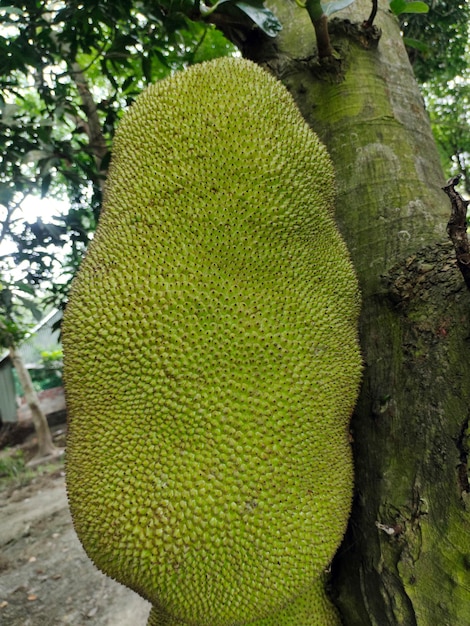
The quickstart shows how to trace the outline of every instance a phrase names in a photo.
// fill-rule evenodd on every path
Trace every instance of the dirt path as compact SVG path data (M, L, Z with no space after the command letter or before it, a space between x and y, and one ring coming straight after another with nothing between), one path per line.
M73 530L66 499L63 466L59 465L54 471L35 479L26 486L1 490L0 495L0 625L5 626L53 626L65 624L75 626L145 626L150 605L132 592L98 572L86 556Z

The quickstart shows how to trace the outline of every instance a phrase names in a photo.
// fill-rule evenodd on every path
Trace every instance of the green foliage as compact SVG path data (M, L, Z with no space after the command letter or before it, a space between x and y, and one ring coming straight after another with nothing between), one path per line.
M328 16L345 8L354 2L356 0L340 0L320 2L320 0L307 0L305 4L300 0L296 0L299 6L308 7L309 3L311 8L309 12L314 14L317 17L313 18L318 20L322 13ZM400 15L404 13L426 13L430 10L426 3L419 1L395 0L390 0L390 8L395 15Z
M0 283L0 348L7 349L19 343L24 338L27 333L27 329L21 326L15 318L15 310L13 289L5 284Z
M31 370L30 372L34 387L38 391L49 389L63 385L62 374L62 357L63 359L62 350L56 350L51 352L41 351L41 362L42 368Z
M30 285L37 286L57 273L57 250L61 250L62 277L50 290L55 304L64 299L69 283L94 231L102 200L102 186L109 162L114 130L122 112L148 82L157 80L184 66L233 52L234 48L213 25L203 22L194 2L132 2L128 0L96 0L85 3L74 0L63 4L12 1L0 9L4 27L0 35L0 212L0 241L8 241L13 251L0 258L0 272L4 273L28 263L23 278ZM67 200L71 207L69 212L46 223L40 219L32 224L16 219L21 202L29 193Z
M42 318L42 312L38 306L34 298L34 289L26 282L22 280L11 282L6 281L0 276L0 347L8 349L17 345L22 341L29 332L34 324Z
M470 182L467 169L470 157L470 140L468 130L468 120L470 116L469 87L470 76L468 71L470 52L468 45L468 37L470 18L470 3L462 1L455 2L450 0L427 0L431 10L425 15L407 15L401 17L401 24L413 69L423 91L444 170L449 177L458 174L463 175L466 192L470 194Z
M62 371L62 351L58 350L51 352L42 352L41 367L33 368L28 369L35 391L38 392L56 387L63 386ZM13 377L17 396L21 397L24 395L24 391L15 369L13 369Z
M26 335L26 331L20 328L13 320L5 318L0 318L0 345L3 349L8 348L19 343Z
M426 3L418 1L396 0L390 0L390 8L395 15L400 15L406 13L411 13L420 14L429 12L429 7Z
M0 459L0 478L5 478L3 477L12 478L17 477L25 468L25 462L23 454L20 450L11 453L7 450L2 453L2 457Z
M408 46L408 50L415 74L419 82L423 83L432 79L442 82L451 79L465 71L468 63L467 51L468 33L468 27L470 20L470 3L463 0L425 0L430 9L428 13L416 14L400 14L400 23Z
M33 368L28 370L30 374L34 389L38 392L49 389L62 386L63 385L62 372L62 349L50 352L41 352L41 367ZM15 370L13 372L15 383L15 387L18 396L24 396L23 390Z
M264 0L252 0L247 2L239 0L218 0L212 5L208 6L203 3L200 4L200 10L203 17L208 17L217 11L221 14L238 18L248 19L260 29L263 33L269 37L275 37L282 28L280 23L274 14L264 6Z
M30 369L29 371L33 385L34 389L38 392L53 388L62 386L63 382L62 377L59 372L54 370L38 369ZM19 395L24 395L21 391Z
M449 177L459 173L463 176L467 193L470 193L470 183L467 171L470 157L470 141L468 131L468 120L470 115L469 100L469 74L468 70L470 54L468 43L468 37L470 18L470 5L469 1L437 0L426 0L430 9L427 14L415 15L401 14L400 20L405 42L414 71L423 91L444 170Z
M62 366L63 353L61 349L51 351L41 351L41 359L42 363L45 368L54 369L60 369Z
M467 72L462 76L443 84L428 84L423 87L426 97L427 105L434 134L444 169L449 177L459 174L463 176L466 193L470 196L470 135L469 130L470 102L470 76Z
M65 455L59 457L48 463L36 465L33 469L26 464L27 460L22 450L5 449L0 452L0 491L15 488L27 486L33 480L39 476L47 475L59 471L63 468Z

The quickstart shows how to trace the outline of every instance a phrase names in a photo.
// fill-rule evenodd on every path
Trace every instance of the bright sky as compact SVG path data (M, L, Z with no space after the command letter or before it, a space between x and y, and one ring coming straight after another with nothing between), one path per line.
M68 203L51 198L46 198L42 199L36 196L28 195L22 203L20 208L15 211L14 215L14 219L23 219L30 223L36 222L37 218L41 217L43 221L47 223L54 216L66 213L68 209ZM15 251L16 245L10 241L6 240L1 243L0 255L7 255ZM13 270L11 273L13 279L19 278L22 272Z
M30 195L21 203L21 207L15 211L13 219L24 219L27 223L32 223L36 222L37 218L41 217L44 222L48 222L53 216L66 213L68 208L67 203L55 199L47 198L42 199L36 196ZM0 254L8 254L15 248L13 243L6 241L2 241ZM1 220L1 212L0 217Z
M36 196L28 195L21 205L21 210L22 216L27 222L31 223L35 222L38 217L41 217L44 222L48 221L55 215L63 214L67 212L68 207L67 203L51 198L46 198L42 199Z

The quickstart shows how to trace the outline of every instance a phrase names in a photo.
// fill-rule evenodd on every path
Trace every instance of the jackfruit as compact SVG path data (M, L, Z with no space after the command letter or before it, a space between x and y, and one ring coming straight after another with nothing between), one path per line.
M225 58L195 66L147 88L126 113L116 134L104 205L97 232L74 283L63 326L66 389L69 417L66 476L68 495L75 529L88 555L100 569L152 602L151 624L189 624L201 626L332 624L332 608L311 608L312 618L296 619L292 608L311 592L308 606L325 605L318 584L343 535L350 509L353 475L348 425L358 388L361 366L356 330L359 305L358 286L348 253L333 219L334 173L327 151L304 121L287 90L275 78L248 60Z
M314 625L329 626L341 626L341 621L336 609L326 594L323 579L319 578L311 584L303 595L295 599L267 618L250 622L248 626L310 626ZM154 607L151 611L147 626L185 626L188 622L184 622L167 614L161 607Z

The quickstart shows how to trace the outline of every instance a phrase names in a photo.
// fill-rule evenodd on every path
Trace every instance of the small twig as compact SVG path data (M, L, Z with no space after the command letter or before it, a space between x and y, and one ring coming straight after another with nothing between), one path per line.
M373 22L376 16L378 8L378 0L372 0L372 10L370 15L368 19L363 23L363 27L366 29L372 28Z
M334 56L335 52L331 44L328 29L328 18L324 13L321 5L320 0L306 0L305 7L307 10L315 30L316 35L318 52L320 59L328 57Z
M322 15L318 20L313 21L313 25L315 30L317 41L318 54L320 59L327 57L335 56L335 52L331 44L328 29L328 19L326 15Z
M447 231L455 249L458 266L462 274L467 287L470 291L470 246L467 234L467 222L466 217L467 211L470 201L463 199L461 195L456 191L455 186L460 182L461 175L449 179L443 189L450 199L452 208L451 215L447 227Z
M19 201L12 201L10 202L6 201L4 205L6 209L6 215L4 219L0 225L0 244L9 235L13 221L14 221L13 216L16 210L21 207L21 203L22 203L26 196L30 192L29 190L25 193L24 193Z

